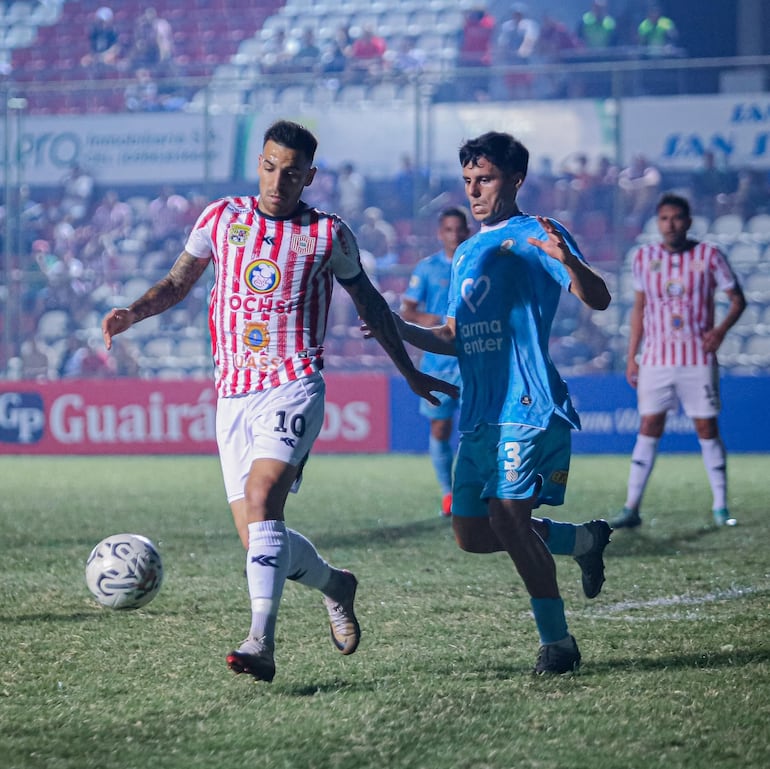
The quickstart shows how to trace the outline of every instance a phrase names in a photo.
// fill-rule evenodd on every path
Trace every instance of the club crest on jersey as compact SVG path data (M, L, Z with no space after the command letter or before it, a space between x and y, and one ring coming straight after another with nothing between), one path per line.
M315 251L316 239L315 237L300 233L296 233L291 236L290 243L290 250L300 256L310 255Z
M516 241L513 239L505 239L500 245L501 250L511 251L515 245Z
M649 270L652 272L656 272L661 270L662 266L662 262L659 260L654 260L649 263Z
M281 274L276 264L269 260L265 259L257 259L249 264L245 269L244 278L248 286L256 293L264 294L273 292L278 286L281 280Z
M269 331L267 325L261 322L251 322L246 324L243 335L244 344L252 350L256 351L260 351L264 349L268 346L270 339Z
M237 247L242 247L246 244L250 231L250 227L242 224L231 224L228 228L227 239L228 243Z

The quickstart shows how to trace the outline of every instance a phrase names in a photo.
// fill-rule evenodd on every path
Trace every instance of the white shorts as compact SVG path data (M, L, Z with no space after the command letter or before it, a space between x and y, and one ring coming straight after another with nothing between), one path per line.
M660 414L675 410L680 402L686 415L691 418L714 418L720 413L719 373L717 364L697 366L640 366L637 387L637 402L640 415Z
M253 461L257 459L275 459L293 466L300 465L307 457L323 426L325 394L325 382L320 373L269 389L235 397L219 398L217 403L216 424L217 443L228 502L243 498L246 481Z

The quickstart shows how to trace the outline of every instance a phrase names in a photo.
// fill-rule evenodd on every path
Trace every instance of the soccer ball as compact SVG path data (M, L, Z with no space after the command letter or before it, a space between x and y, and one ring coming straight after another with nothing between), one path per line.
M144 536L124 533L106 537L93 548L87 560L85 572L86 584L97 602L112 609L133 609L146 605L156 596L160 589L163 578L163 567L161 557L152 542Z

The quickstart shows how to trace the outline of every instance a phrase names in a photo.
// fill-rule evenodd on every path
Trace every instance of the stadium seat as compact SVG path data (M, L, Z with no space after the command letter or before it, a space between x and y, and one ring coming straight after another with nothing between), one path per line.
M770 214L762 213L752 217L746 222L745 231L748 237L753 241L764 245L770 243Z
M723 245L729 245L736 242L740 237L743 231L744 223L742 217L737 214L724 214L717 217L712 221L708 237Z
M64 338L68 335L70 323L70 314L63 310L48 310L41 315L38 321L37 328L37 335L39 339L48 344Z
M738 270L749 268L759 263L761 258L761 248L757 243L747 242L737 242L732 245L729 252L729 258L733 267Z

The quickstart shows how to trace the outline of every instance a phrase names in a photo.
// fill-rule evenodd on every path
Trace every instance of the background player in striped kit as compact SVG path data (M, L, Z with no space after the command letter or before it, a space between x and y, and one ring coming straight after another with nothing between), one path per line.
M246 640L226 657L228 666L236 673L246 673L258 680L271 681L275 675L274 650L275 623L286 578L323 592L334 645L343 655L355 652L361 634L353 607L358 580L348 571L331 567L304 536L284 525L284 507L289 491L297 491L304 463L323 424L325 385L322 377L324 333L335 279L347 290L358 311L415 393L437 405L432 390L458 396L456 387L417 370L406 352L387 303L362 270L358 247L350 228L336 215L324 213L303 203L300 196L316 174L312 163L318 141L307 129L290 121L278 121L266 130L259 162L259 196L242 196L215 200L202 211L170 273L127 308L113 308L102 321L105 344L109 350L113 337L144 318L163 312L183 299L213 260L216 269L209 311L217 393L217 440L227 497L239 535L247 551L246 568L251 604L251 626Z
M659 441L664 432L667 412L680 404L694 423L713 496L712 512L716 526L735 525L736 519L730 516L727 506L726 452L719 431L717 418L720 410L719 375L716 353L726 334L744 311L746 303L742 289L724 254L714 245L689 239L688 232L692 222L687 198L668 193L660 198L656 208L662 242L642 246L634 255L632 264L635 298L631 313L626 378L636 390L641 422L632 455L626 500L622 514L611 523L612 527L638 527L641 523L640 504L656 458ZM730 306L719 324L715 325L715 293L718 288L727 294Z
M402 319L424 326L441 325L445 322L452 260L457 247L469 237L470 231L466 213L459 207L450 207L441 211L438 218L437 236L443 249L419 261L410 278L409 284L402 297L400 312ZM451 516L451 494L454 453L451 443L453 416L458 406L458 400L445 395L439 395L440 405L435 407L424 400L420 400L420 413L430 420L429 454L442 494L441 515ZM420 365L422 370L459 386L461 381L456 357L424 352Z

